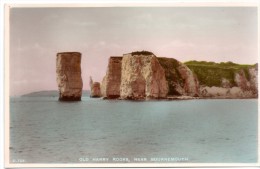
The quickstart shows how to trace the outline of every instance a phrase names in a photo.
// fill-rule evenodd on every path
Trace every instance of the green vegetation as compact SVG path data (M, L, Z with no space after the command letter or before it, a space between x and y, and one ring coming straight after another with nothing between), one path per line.
M223 77L230 81L231 86L235 86L236 85L234 79L235 73L236 73L242 70L245 74L246 77L249 81L249 74L248 70L250 67L254 67L256 65L242 65L231 62L223 62L219 63L202 61L190 61L184 63L196 74L201 85L212 86L221 86L222 81Z
M137 51L130 53L133 55L155 55L151 52L147 51L142 50L144 51Z
M178 70L177 69L179 65L179 62L176 60L172 58L170 58L158 57L158 60L161 65L164 69L165 71L166 79L168 82L169 90L168 95L181 95L174 89L176 88L176 84L180 84L182 87L184 84L184 82Z
M203 85L211 87L213 86L220 87L222 86L222 79L224 78L228 80L230 84L231 87L236 85L235 80L235 74L238 73L244 73L247 80L250 80L249 73L249 68L253 67L257 67L257 64L253 65L244 65L238 64L231 62L223 62L219 63L202 61L190 61L183 63L186 65L190 68L197 77L199 81L200 85ZM184 80L182 79L178 69L180 63L176 60L172 58L157 57L159 62L165 70L166 78L168 82L169 90L168 95L179 95L178 91L176 91L176 87L178 83L182 88L184 85Z
M229 61L230 62L225 62L217 63L213 62L199 61L187 61L189 62L185 62L184 64L189 65L206 66L221 68L230 68L239 69L252 67L255 65L243 65L234 63Z

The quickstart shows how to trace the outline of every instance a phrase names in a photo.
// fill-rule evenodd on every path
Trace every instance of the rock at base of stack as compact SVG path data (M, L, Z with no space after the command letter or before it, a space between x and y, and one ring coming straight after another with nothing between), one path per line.
M56 66L57 80L59 91L59 100L62 101L81 101L83 82L82 83L81 72L81 53L77 52L64 52L62 53L58 53L56 59Z

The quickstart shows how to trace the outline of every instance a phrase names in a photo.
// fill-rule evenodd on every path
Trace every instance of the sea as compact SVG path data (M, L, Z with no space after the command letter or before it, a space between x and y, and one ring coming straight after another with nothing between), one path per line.
M63 164L70 163L256 163L258 158L257 149L258 142L257 138L258 118L258 103L257 99L205 99L183 100L162 100L140 101L114 100L104 100L101 98L91 98L86 95L82 97L82 101L76 102L59 102L57 96L44 96L26 97L10 97L10 144L9 148L10 154L10 163L38 163L45 164L59 163Z

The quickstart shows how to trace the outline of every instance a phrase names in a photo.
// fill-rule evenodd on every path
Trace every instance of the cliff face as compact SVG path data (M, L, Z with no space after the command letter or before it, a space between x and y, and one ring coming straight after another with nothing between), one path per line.
M101 87L101 92L103 97L111 98L111 99L120 97L120 93L121 77L122 58L123 57L110 57L106 74L104 78L103 79Z
M179 95L194 96L198 96L199 94L199 83L197 78L195 74L184 64L176 60L177 59L160 57L159 56L158 60L164 69L166 74L166 78L168 83L169 90L168 95Z
M166 98L168 91L168 84L165 77L165 72L155 56L153 54L149 55L138 54L134 55L130 54L125 54L127 55L123 55L122 64L122 71L120 90L120 97L124 99L126 98L133 99L157 98Z
M189 63L186 63L190 68L199 78L200 87L199 92L201 97L218 97L241 98L246 98L257 97L258 93L257 84L257 66L245 65L241 65L235 64L231 62L224 63L204 62L198 62L194 61Z
M57 77L56 79L58 84L59 94L59 100L64 101L77 101L81 100L82 90L83 84L81 76L81 53L75 52L65 52L63 53L58 53L56 59L56 71Z
M257 97L258 93L257 73L258 74L257 66L247 65L240 65L229 62L225 63L203 62L191 61L184 64L172 58L157 57L150 52L144 51L139 52L133 52L129 54L124 54L123 57L110 57L106 75L103 80L101 88L102 92L102 96L111 99L115 98L128 99L166 98L169 96L188 96L213 97L234 98Z
M184 81L184 91L183 95L194 96L198 96L199 94L199 84L197 78L193 73L186 65L182 64L180 64L179 68L178 66L179 74L180 72L182 78Z
M258 71L256 66L254 67L249 68L245 71L246 70L241 70L235 74L235 81L238 87L242 90L244 97L250 97L255 96L255 98L258 94L258 88L257 77ZM246 72L248 73L245 73Z
M236 74L235 72L235 76L234 80L238 87L239 87L244 91L250 90L250 82L247 80L244 70L239 70Z
M249 74L250 82L249 80L251 88L251 90L254 92L252 93L257 95L258 91L258 69L257 65L253 66L255 67L249 68Z

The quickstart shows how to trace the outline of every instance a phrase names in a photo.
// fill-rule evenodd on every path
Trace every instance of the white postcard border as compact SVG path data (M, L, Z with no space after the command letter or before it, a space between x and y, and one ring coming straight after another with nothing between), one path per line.
M259 159L259 154L257 163L81 163L59 164L23 163L15 164L10 162L9 144L10 144L10 128L9 120L10 122L9 95L9 64L10 46L9 41L10 37L9 32L10 29L9 24L9 8L20 8L29 7L33 8L46 7L89 7L124 7L128 6L133 7L138 7L142 6L147 7L190 7L230 7L252 7L258 7L258 31L259 29L259 1L252 0L246 1L211 1L184 1L186 0L178 1L145 1L136 1L132 2L127 0L125 4L119 1L89 1L86 3L82 3L82 1L65 1L66 3L59 1L17 1L5 1L1 2L5 5L4 20L4 84L4 122L5 126L4 135L4 160L6 168L19 168L52 167L117 167L255 167L260 166ZM258 124L258 140L260 140L259 133L260 129L259 122ZM260 151L259 141L258 144L258 155ZM258 45L260 36L258 32ZM258 49L258 57L259 55L259 47ZM258 121L260 120L258 115ZM260 84L257 85L260 87Z

